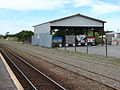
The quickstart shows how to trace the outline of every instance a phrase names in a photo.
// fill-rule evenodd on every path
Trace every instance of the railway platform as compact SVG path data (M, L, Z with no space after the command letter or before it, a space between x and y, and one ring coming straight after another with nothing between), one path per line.
M1 54L0 55L0 90L20 90L21 89L22 90L22 86L20 84L17 80L11 69L9 67L5 61L4 59L3 61L3 58Z

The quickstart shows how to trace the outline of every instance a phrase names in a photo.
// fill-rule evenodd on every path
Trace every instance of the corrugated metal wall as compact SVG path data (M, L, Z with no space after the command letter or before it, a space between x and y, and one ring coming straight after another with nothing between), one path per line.
M32 36L32 43L33 45L37 45L47 47L52 47L52 36L48 33L40 33L38 34L34 34L36 35Z
M50 31L50 23L44 23L46 24L42 24L40 25L34 26L34 34L43 33L49 33Z
M84 27L88 26L86 27L103 27L103 23L98 21L92 20L84 17L78 16L74 16L76 17L73 17L65 19L59 21L53 22L49 25L52 26L75 26L80 27L78 26L83 27L84 25Z

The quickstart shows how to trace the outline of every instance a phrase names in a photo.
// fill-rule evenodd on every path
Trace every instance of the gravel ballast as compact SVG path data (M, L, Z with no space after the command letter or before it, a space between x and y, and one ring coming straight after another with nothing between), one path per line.
M79 74L81 74L92 79L96 80L111 86L113 87L117 87L115 88L120 89L120 83L119 81L115 81L111 79L105 77L99 76L101 75L93 74L91 73L86 71L79 68L76 68L79 67L84 68L93 72L95 72L103 75L109 77L119 80L120 80L120 69L119 71L120 66L118 65L111 64L106 62L102 62L99 60L95 60L91 60L92 58L87 56L87 58L84 56L71 55L70 53L68 54L64 53L66 52L50 49L44 48L36 46L28 45L13 43L7 43L5 44L9 47L13 47L18 49L24 52L24 53L28 53L40 58L41 58L48 61L49 62L54 63L56 65L60 66L69 70L75 72ZM54 70L58 72L58 70L52 69L54 73ZM68 64L61 63L63 62L68 63ZM71 66L73 65L76 66L76 67ZM97 58L99 59L99 57ZM61 62L59 62L60 60ZM62 76L61 74L60 76ZM96 57L95 58L93 57L95 59Z

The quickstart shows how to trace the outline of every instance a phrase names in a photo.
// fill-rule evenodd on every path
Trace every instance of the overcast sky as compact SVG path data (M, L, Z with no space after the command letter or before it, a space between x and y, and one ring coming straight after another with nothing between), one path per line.
M0 0L0 34L5 34L6 32L10 32L10 34L14 34L17 33L22 30L33 30L33 27L31 26L38 24L48 21L56 19L63 17L68 16L79 13L84 15L99 19L106 21L108 22L105 25L105 30L109 30L118 31L118 28L120 28L120 0Z

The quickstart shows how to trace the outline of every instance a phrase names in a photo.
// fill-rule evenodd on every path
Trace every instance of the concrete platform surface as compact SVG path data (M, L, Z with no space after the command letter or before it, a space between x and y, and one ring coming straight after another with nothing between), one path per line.
M10 67L9 66L4 58L0 52L0 90L24 90L22 86L15 75L14 74Z
M0 59L0 90L18 90L11 77L10 76L10 75L5 67L5 66L1 58Z

